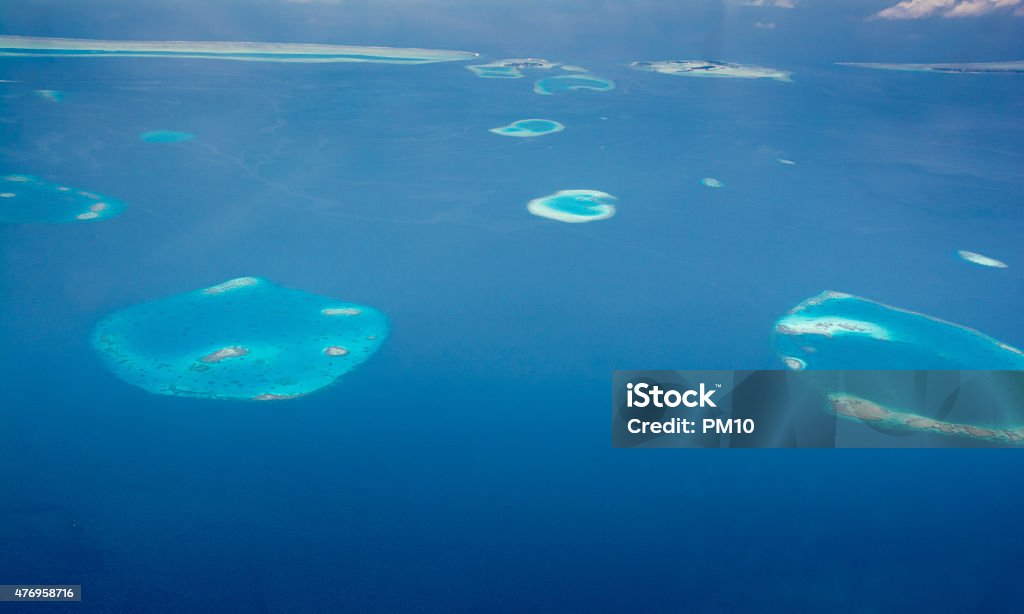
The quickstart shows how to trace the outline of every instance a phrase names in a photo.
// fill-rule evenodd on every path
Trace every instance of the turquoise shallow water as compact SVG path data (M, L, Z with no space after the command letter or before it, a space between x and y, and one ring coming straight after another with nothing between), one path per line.
M538 119L516 120L507 126L491 129L490 131L503 136L520 137L535 137L562 131L565 127L560 123L552 120Z
M0 222L17 223L59 223L100 221L120 215L126 206L119 199L64 185L50 183L33 175L13 174L0 177Z
M281 287L259 278L236 279L202 290L126 308L102 319L92 334L93 345L109 368L120 378L147 391L162 394L220 399L275 400L299 397L329 385L370 357L387 337L387 318L377 310Z
M482 78L507 79L517 79L523 77L522 71L514 67L496 66L473 66L472 69L475 74Z
M536 93L546 95L556 94L578 90L608 91L615 87L614 81L593 75L572 74L544 78L537 81L534 88Z
M589 222L607 219L615 214L617 198L600 190L580 189L561 190L553 194L532 200L526 206L533 215L570 223Z
M927 316L841 293L825 293L802 303L776 323L776 348L792 367L827 370L848 368L854 363L878 369L953 369L1003 370L1024 369L1024 352L974 330Z
M172 143L192 141L195 137L192 133L164 130L146 131L140 135L140 139L146 142L157 143Z

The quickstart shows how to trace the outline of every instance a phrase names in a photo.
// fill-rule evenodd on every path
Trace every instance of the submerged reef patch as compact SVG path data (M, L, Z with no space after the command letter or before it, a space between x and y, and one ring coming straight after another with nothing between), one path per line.
M1007 61L1003 62L963 63L872 63L850 62L837 62L838 65L875 69L918 72L932 72L952 74L1024 74L1024 61Z
M629 66L637 71L652 72L677 76L696 77L731 78L753 79L764 78L787 82L792 81L790 72L758 66L705 60L668 60L650 62L640 61L634 62Z
M64 97L64 93L58 90L41 89L33 91L35 94L44 99L53 102L61 102Z
M706 177L701 180L702 185L711 188L724 188L724 183L716 178L710 177Z
M386 316L374 309L279 286L259 277L243 277L202 289L125 308L102 319L93 330L92 343L108 368L121 379L150 393L215 399L274 400L296 398L327 386L369 358L379 347L389 332Z
M827 369L975 369L979 370L1024 369L1024 352L972 329L918 313L900 309L840 292L826 292L802 302L775 323L775 349L789 368Z
M48 183L32 175L14 174L0 177L0 222L21 223L64 223L82 221L93 221L115 217L123 212L125 205L119 200L91 192Z
M284 62L365 62L407 64L471 60L479 56L474 52L423 49L288 43L196 41L138 41L0 36L0 56L52 57L152 57Z
M526 69L551 69L559 64L536 58L530 58L520 59L511 59L499 60L492 63L466 66L466 68L481 78L502 78L507 79L522 78Z
M556 121L544 119L525 119L515 121L506 126L490 129L490 132L504 136L517 137L536 137L558 132L564 130L564 125Z
M1006 428L987 426L978 426L933 418L902 410L886 407L878 403L848 393L833 393L828 395L829 410L838 416L869 424L879 430L902 433L928 433L961 437L996 443L1018 445L1024 444L1024 427L1014 427Z
M191 141L195 139L195 135L191 133L165 130L157 130L153 131L148 131L140 134L140 139L145 142L154 143L174 143Z
M613 81L592 74L572 74L550 77L538 80L534 85L534 92L543 95L550 95L573 90L584 90L607 91L614 89L615 85Z
M615 214L617 198L602 191L582 189L584 190L562 190L550 195L532 200L527 205L528 210L534 215L563 222L572 223L588 222L606 219L611 217Z
M965 261L982 266L996 268L1008 268L1007 264L1001 261L975 252L964 250L958 250L958 256Z

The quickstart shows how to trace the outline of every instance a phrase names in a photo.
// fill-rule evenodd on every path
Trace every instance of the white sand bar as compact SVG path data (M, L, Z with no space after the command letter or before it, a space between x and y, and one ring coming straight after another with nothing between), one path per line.
M404 48L287 43L192 41L132 41L0 36L0 56L43 57L174 57L277 62L367 62L407 64L471 60L479 56L474 52Z

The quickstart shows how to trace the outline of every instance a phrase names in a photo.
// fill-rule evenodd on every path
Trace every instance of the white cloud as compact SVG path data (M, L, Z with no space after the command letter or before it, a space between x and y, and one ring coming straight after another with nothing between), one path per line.
M754 24L756 28L765 29L775 29L777 25L773 22L765 22L759 21Z
M973 17L1006 10L1015 9L1012 14L1020 16L1024 14L1024 0L904 0L899 3L878 12L872 17L883 19L913 19L937 16L952 18L963 17Z
M795 8L798 0L746 0L741 3L745 6L767 6L790 9Z

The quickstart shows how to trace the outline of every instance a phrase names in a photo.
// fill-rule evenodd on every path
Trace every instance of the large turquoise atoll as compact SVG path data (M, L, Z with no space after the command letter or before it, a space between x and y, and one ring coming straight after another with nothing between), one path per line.
M668 60L666 61L640 61L634 62L630 65L633 69L646 72L653 72L677 76L694 77L729 78L756 79L764 78L787 82L792 81L790 72L759 66L704 60Z
M524 119L515 121L508 125L497 128L489 129L490 132L504 136L517 137L536 137L558 132L564 130L564 125L556 121L544 119Z
M965 63L871 63L849 62L837 62L838 65L875 69L917 72L931 72L951 74L1024 74L1024 61L1007 61L1003 62Z
M284 62L368 62L402 64L417 64L437 62L473 60L479 55L473 52L427 49L287 43L198 41L140 41L0 36L0 56L57 57L152 57Z
M530 213L542 217L568 223L578 223L602 220L612 217L615 213L617 198L607 193L595 190L583 189L576 190L562 190L550 195L531 200L527 207Z
M578 73L574 74L550 77L538 80L534 85L534 92L538 94L549 95L575 90L585 90L606 91L614 89L615 83L609 79L589 74Z
M150 393L215 399L276 400L299 397L330 385L370 357L381 346L389 331L386 317L375 309L279 286L259 277L242 277L218 285L125 308L102 319L93 330L92 343L108 368L121 379Z
M99 194L62 185L50 183L31 175L22 174L0 175L0 222L19 223L62 223L98 221L114 217L124 212L125 206L120 200Z
M932 317L839 292L827 292L803 301L775 323L775 348L787 366L793 369L841 370L846 369L956 369L1005 370L1024 369L1024 353L979 331Z
M466 66L466 68L481 78L488 78L509 79L522 78L526 69L551 69L559 64L542 59L534 58L515 58L502 60L484 64Z
M195 135L191 133L165 130L157 130L153 131L148 131L140 134L140 139L146 142L155 143L174 143L191 141L195 139Z

